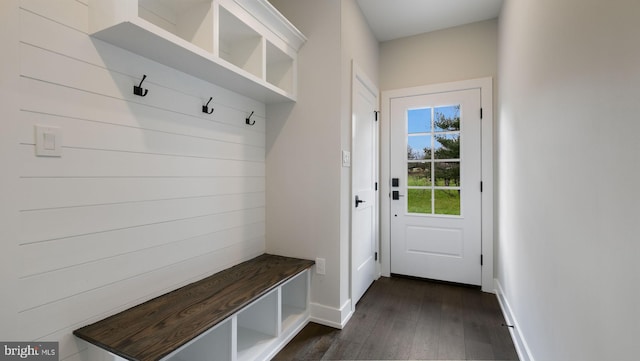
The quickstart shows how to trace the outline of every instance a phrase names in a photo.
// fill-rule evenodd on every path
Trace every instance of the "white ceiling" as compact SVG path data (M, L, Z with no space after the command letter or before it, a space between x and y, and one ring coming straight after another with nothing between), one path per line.
M379 41L385 41L471 23L496 18L499 14L504 0L357 0L358 3L374 34Z

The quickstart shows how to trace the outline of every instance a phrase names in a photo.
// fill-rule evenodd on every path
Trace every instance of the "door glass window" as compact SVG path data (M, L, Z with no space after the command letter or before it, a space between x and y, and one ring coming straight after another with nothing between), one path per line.
M408 201L408 212L411 213L428 214L432 214L432 190L429 188L419 188L409 188L407 193Z
M430 187L432 185L431 182L432 173L431 168L431 162L409 162L407 169L407 178L408 186L413 186L422 187L426 186Z
M428 136L419 134L421 135L412 135L408 137L408 141L407 154L409 160L418 160L431 159L432 140L430 135Z
M461 215L461 190L460 173L461 169L460 146L461 139L460 118L460 105L443 106L414 109L407 110L407 193L407 212L417 214Z

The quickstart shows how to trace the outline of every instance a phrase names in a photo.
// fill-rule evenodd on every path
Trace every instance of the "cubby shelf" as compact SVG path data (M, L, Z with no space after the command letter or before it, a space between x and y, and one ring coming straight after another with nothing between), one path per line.
M305 321L308 315L308 302L307 285L308 281L305 274L301 274L292 279L281 287L281 326L284 332L291 329L295 328Z
M297 52L307 39L271 5L265 0L89 0L89 27L90 35L158 62L241 94L266 103L295 101L297 90Z
M167 361L227 361L232 359L232 322L228 320L205 333L191 343L187 345L173 355L168 358Z
M237 316L237 360L240 361L262 359L261 355L268 350L270 345L276 341L278 336L278 289L276 289L239 312Z

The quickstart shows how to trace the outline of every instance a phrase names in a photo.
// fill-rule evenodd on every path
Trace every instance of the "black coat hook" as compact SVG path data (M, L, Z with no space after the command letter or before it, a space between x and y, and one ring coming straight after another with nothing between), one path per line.
M214 110L214 108L211 108L210 112L208 106L211 101L212 101L212 97L210 97L209 101L204 105L202 107L202 112L208 114L212 114Z
M140 86L142 86L142 84L146 78L146 75L143 75L143 77L139 85L138 86L134 85L133 89L133 93L136 95L141 96L143 97L147 95L148 91L148 89L144 89Z
M254 113L254 111L252 111L250 115L246 119L246 124L249 125L253 126L255 123L255 119L252 123L250 119L251 117Z

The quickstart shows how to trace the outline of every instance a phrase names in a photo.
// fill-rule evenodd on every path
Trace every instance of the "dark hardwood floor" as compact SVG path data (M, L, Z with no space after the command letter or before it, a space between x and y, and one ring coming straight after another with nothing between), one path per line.
M358 304L355 313L342 331L313 323L307 325L273 360L279 361L300 360L518 360L508 329L502 325L504 320L495 295L482 292L478 289L414 279L393 277L380 279L373 284Z

